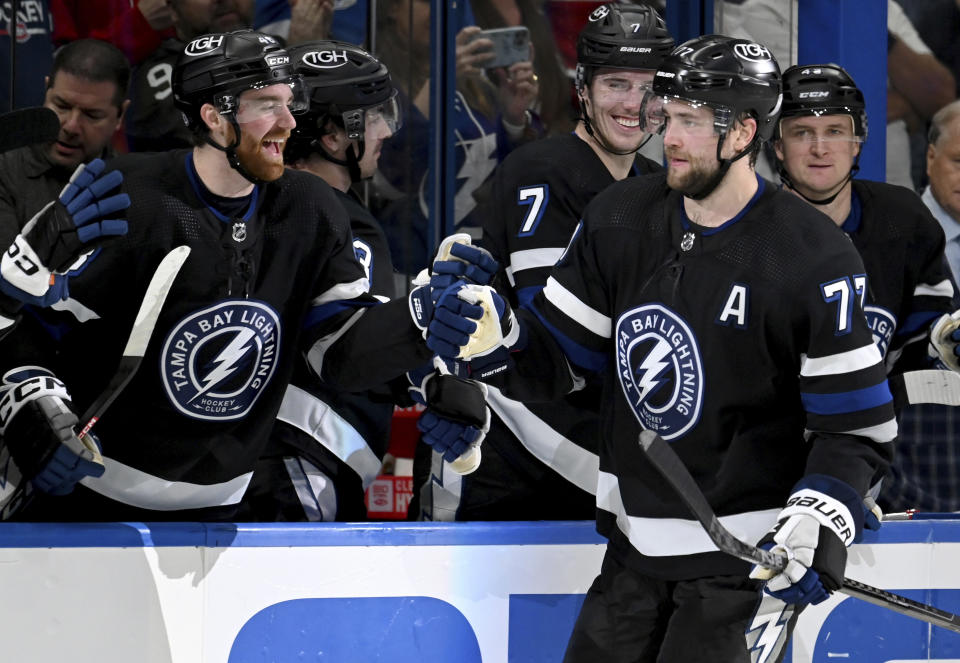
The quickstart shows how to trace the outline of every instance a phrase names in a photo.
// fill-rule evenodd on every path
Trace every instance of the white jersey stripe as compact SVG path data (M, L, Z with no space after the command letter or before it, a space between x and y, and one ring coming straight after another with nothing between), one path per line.
M573 484L592 494L596 494L599 465L598 456L569 440L549 426L521 403L506 397L495 387L488 385L488 405L492 408L528 451Z
M801 355L801 366L800 375L804 377L814 377L828 375L835 375L855 372L882 362L878 347L873 343L858 348L841 353L815 358L810 358L805 354Z
M952 298L954 294L954 289L952 284L949 279L945 279L934 285L922 283L918 283L914 291L914 296L935 296Z
M565 288L551 276L548 279L544 289L544 295L551 303L573 320L588 330L601 337L608 338L612 335L612 322L611 318L593 309Z
M624 509L616 475L601 471L599 475L597 493L597 507L615 515L618 527L628 539L633 547L643 554L652 557L662 557L694 554L719 551L697 520L670 518L648 518L628 515ZM721 524L741 540L756 543L776 522L779 508L765 510L741 513L719 517Z
M140 508L162 511L169 511L230 505L239 503L252 477L253 472L248 472L226 482L214 484L198 484L165 480L141 471L108 457L104 455L105 472L100 478L86 477L80 481L84 486L113 500Z
M316 307L332 301L353 299L369 291L369 281L366 277L347 283L338 283L312 300L311 306Z
M512 282L514 273L525 270L546 267L552 267L563 254L565 247L550 247L548 248L542 248L517 251L510 254L510 263L506 270Z
M327 449L360 476L364 491L380 472L381 462L357 430L326 403L304 390L294 385L288 385L277 416L278 420L286 422L311 436L317 443Z
M868 438L878 443L887 443L891 442L896 438L898 431L897 423L895 419L891 419L881 424L853 430L839 431L840 433ZM806 440L815 432L805 428L804 435Z

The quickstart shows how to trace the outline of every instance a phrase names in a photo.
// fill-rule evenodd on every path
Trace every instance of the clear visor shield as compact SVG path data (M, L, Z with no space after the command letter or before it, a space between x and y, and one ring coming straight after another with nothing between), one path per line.
M707 138L726 132L733 122L733 110L723 106L709 105L700 101L673 96L659 96L651 94L652 99L647 103L648 122L653 126L659 123L658 130L666 129L693 138Z
M297 114L304 112L309 106L305 87L300 76L296 76L282 83L265 83L248 89L241 93L236 105L236 120L240 124L254 122L269 117L276 119L283 117L286 113Z
M358 139L365 136L385 138L389 135L395 135L402 126L402 114L395 90L390 98L376 105L343 113L342 117L345 129L350 139Z
M779 124L780 137L783 141L792 144L846 144L863 142L862 137L856 135L853 116L847 115L826 115L814 113L809 116L802 116L780 119Z

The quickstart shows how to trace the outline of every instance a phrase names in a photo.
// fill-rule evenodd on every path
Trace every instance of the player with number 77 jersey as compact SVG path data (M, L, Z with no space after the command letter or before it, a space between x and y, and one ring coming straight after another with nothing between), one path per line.
M689 41L666 58L653 81L665 121L666 174L624 180L611 185L589 203L575 237L532 303L515 313L527 343L513 347L511 370L499 373L494 384L518 400L555 399L589 377L603 382L597 501L597 528L609 541L601 571L587 595L566 651L565 663L593 661L778 661L804 602L825 598L843 574L847 547L863 532L863 498L872 477L889 463L897 427L881 357L864 318L858 288L864 269L857 251L828 218L754 173L753 155L772 134L781 96L779 67L762 45L712 34ZM750 565L719 550L679 497L650 463L636 439L643 429L653 430L670 443L725 526L745 540L799 551L796 590L782 594L786 580L776 587L781 640L751 626L762 597L763 582L749 576ZM448 318L448 324L470 337L477 326L468 317ZM442 297L437 306L454 309ZM501 321L514 315L504 307Z

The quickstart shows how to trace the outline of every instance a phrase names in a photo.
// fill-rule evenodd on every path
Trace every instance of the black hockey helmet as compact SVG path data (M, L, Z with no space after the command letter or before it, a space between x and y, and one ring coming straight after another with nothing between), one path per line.
M865 141L868 133L868 127L864 95L847 71L838 65L831 64L797 65L788 68L783 74L783 103L779 119L808 115L819 116L823 115L846 114L853 118L854 134ZM779 123L777 123L777 133L779 137Z
M597 67L656 70L665 57L674 49L675 41L668 31L662 17L651 6L614 3L608 3L598 7L591 12L585 25L579 34L577 42L577 90L590 83L591 72Z
M287 159L294 162L316 151L335 163L348 166L355 180L359 178L359 167L349 161L358 161L364 154L364 136L368 117L383 119L394 134L399 129L401 122L397 93L386 66L371 54L359 47L345 42L330 40L307 42L288 50L295 72L302 77L308 100L308 107L304 115L300 117L286 148ZM348 138L358 141L358 153L351 157L348 149L348 162L341 163L323 151L318 140L324 133L324 127L329 119L345 129Z
M850 75L840 65L830 64L796 65L789 68L783 73L784 100L777 124L775 136L780 137L781 121L786 118L802 116L848 115L852 118L854 135L864 142L867 138L868 126L864 96ZM843 190L845 186L859 171L860 152L858 150L845 180L830 197L814 199L797 190L782 161L778 157L776 167L783 184L814 205L827 205L833 202Z
M297 80L287 52L273 36L251 30L239 30L234 32L203 35L189 42L181 53L174 68L172 86L175 106L182 111L189 126L193 126L200 122L199 111L204 103L212 103L222 115L236 111L237 98L243 91L281 83L295 84ZM302 96L295 96L295 102L304 107Z
M719 133L724 134L741 113L749 113L757 122L757 136L766 141L772 136L780 109L782 97L780 68L767 47L756 42L719 35L707 35L692 39L677 47L659 68L654 78L653 89L656 94L668 98L676 98L707 105L714 109L715 124Z

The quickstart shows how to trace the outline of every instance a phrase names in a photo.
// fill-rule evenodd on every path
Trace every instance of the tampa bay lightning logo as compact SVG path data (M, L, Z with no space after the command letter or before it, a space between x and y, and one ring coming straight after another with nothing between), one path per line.
M171 403L181 412L195 419L224 421L239 419L247 414L273 375L277 361L280 334L278 314L266 303L248 300L228 300L197 312L182 320L166 337L161 354L161 370L165 389Z
M678 315L660 304L648 304L626 312L618 320L616 328L618 375L626 399L642 426L655 431L668 440L681 436L697 423L701 414L703 390L703 369L697 342L687 323Z
M875 343L880 351L882 357L886 357L894 333L896 329L896 317L889 311L883 308L871 305L864 306L864 313Z

